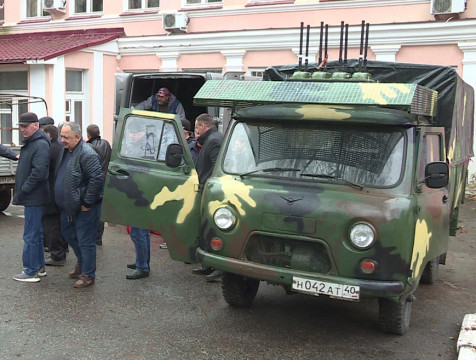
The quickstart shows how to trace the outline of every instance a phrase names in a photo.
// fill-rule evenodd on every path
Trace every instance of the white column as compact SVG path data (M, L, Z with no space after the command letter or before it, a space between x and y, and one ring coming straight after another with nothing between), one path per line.
M401 46L399 45L379 45L377 46L371 46L371 51L375 54L377 62L378 61L382 61L395 62L396 57L396 53L400 50Z
M94 53L93 76L92 83L93 81L93 90L92 113L92 118L89 124L83 123L84 131L90 123L95 123L99 128L102 135L103 132L103 112L104 86L103 87L104 64L103 63L104 57L103 53L95 51Z
M476 42L469 42L465 43L458 43L459 48L463 51L463 80L470 85L476 90ZM476 182L476 159L474 158L470 161L468 169L469 173L468 178L470 182ZM476 149L476 137L473 141L473 149ZM473 126L475 126L474 119L473 121ZM476 115L476 108L475 113Z
M177 64L180 53L178 52L165 52L163 53L157 53L156 56L162 61L162 65L160 71L163 72L171 72L178 71L178 64Z
M246 53L246 50L229 50L227 51L221 51L221 53L226 59L225 68L225 72L244 72L243 65L243 58Z
M40 97L44 99L46 98L46 66L43 64L31 64L29 74L30 96L35 96ZM29 111L36 113L39 118L43 117L47 115L46 110L44 103L31 103Z
M53 72L52 95L52 107L49 111L50 116L55 120L55 124L61 123L65 121L65 71L64 56L59 56L61 57L56 58L56 62L53 66Z

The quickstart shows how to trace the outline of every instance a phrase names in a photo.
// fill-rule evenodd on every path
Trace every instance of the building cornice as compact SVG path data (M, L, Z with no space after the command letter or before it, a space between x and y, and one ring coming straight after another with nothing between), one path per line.
M245 43L247 51L279 50L295 48L299 41L299 29L268 29L264 30L251 30L173 35L119 38L118 43L120 55L132 55L176 51L183 54L222 52L228 50L243 49ZM457 44L476 41L476 19L474 20L462 20L446 22L428 22L416 23L371 25L369 41L369 46L415 46ZM349 47L359 47L361 26L349 26ZM329 48L338 48L340 40L340 27L329 27ZM311 29L311 46L316 46L319 41L319 27Z
M428 4L428 9L430 5L430 0L341 0L343 1L315 2L311 2L287 4L278 4L248 7L244 6L217 8L206 8L190 11L185 7L176 11L185 12L190 19L195 18L233 16L280 13L301 12L329 10L337 10L357 8L365 8L395 6L406 6L414 4ZM47 31L53 28L59 31L67 28L76 27L82 28L87 27L99 27L108 26L112 24L119 26L140 21L161 21L162 17L162 13L169 13L171 10L147 13L141 13L137 15L122 16L116 15L106 15L98 17L70 18L67 20L53 20L49 21L45 18L40 18L36 21L17 24L4 24L3 28L7 29L10 34L22 32L35 31Z

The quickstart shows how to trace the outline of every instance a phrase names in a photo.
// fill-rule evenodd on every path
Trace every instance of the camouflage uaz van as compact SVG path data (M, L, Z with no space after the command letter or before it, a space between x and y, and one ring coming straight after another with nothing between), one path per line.
M379 298L379 327L384 331L403 335L408 328L414 293L420 282L432 283L436 280L439 265L445 262L449 236L456 230L458 207L463 199L468 161L472 154L474 96L472 88L465 84L452 68L422 65L368 62L369 81L351 81L355 72L349 63L349 81L294 81L292 66L269 68L263 82L207 81L194 98L197 106L231 107L233 115L213 174L202 189L178 118L168 114L122 109L106 184L103 217L107 221L156 230L166 239L172 259L189 262L196 261L224 271L222 288L225 300L232 306L250 306L262 281L283 286L287 293L298 292L357 302L364 297ZM133 139L141 131L142 143L133 143ZM328 72L334 71L330 62Z

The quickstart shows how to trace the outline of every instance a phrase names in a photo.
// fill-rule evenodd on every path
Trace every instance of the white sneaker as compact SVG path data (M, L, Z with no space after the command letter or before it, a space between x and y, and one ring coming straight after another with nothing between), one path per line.
M38 274L37 272L38 277L43 277L47 276L46 270L45 267L41 267L38 272Z
M40 279L37 274L32 275L28 275L24 272L23 272L19 274L15 274L13 277L14 280L22 282L39 282L40 280Z

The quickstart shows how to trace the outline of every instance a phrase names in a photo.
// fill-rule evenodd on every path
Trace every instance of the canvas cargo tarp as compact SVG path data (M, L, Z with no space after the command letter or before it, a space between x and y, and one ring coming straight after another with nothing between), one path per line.
M448 66L371 61L367 61L365 71L370 73L373 81L384 83L415 83L437 91L438 95L437 115L434 121L435 126L445 127L446 141L447 152L452 152L452 146L458 143L458 151L454 151L451 162L455 164L468 161L473 155L474 94L473 88L462 80L455 70ZM298 64L268 67L264 74L264 80L279 81L285 81L290 78L293 73L298 70ZM327 63L327 71L332 73L336 71L345 71L351 73L358 72L359 66L358 60L349 60L345 69L339 67L337 60ZM308 71L312 73L317 71L317 62L308 65Z

